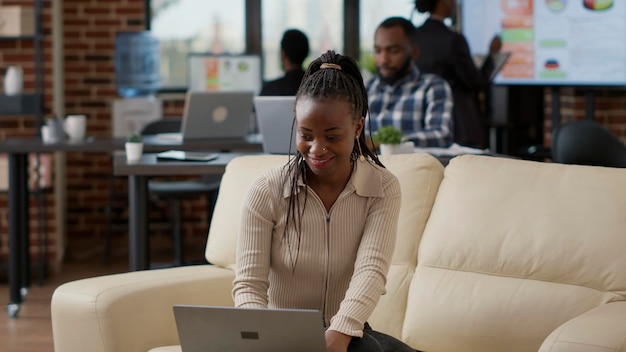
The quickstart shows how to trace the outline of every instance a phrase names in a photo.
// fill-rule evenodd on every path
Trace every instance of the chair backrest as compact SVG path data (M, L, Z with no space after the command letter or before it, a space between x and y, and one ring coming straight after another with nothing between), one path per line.
M152 135L162 133L171 133L180 132L182 122L182 118L164 118L150 122L144 126L140 133L143 135Z
M626 167L626 145L620 141L618 137L596 122L588 120L581 120L567 123L558 128L555 134L552 149L552 153L553 161L559 163L614 167Z

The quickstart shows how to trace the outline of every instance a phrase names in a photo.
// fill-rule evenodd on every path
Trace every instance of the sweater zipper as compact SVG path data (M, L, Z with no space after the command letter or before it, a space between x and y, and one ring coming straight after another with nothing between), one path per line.
M330 221L330 212L327 212L326 217L325 227L326 247L325 245L326 251L326 255L325 272L324 295L323 293L324 300L322 303L323 315L324 321L326 325L326 315L327 313L326 308L326 304L328 297L327 298L328 292L329 281L330 251L330 231L329 227Z

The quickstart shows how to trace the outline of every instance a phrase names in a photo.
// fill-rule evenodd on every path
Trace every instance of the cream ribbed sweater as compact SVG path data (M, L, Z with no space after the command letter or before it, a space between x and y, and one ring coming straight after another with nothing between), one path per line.
M305 213L302 219L302 231L299 253L296 232L290 230L288 242L282 238L288 204L289 186L284 180L284 168L273 169L259 177L251 188L244 206L240 235L238 240L236 277L234 283L233 295L236 307L259 308L288 308L315 309L323 312L325 323L331 329L353 336L362 336L363 324L369 317L385 290L386 278L394 248L400 204L400 188L398 180L391 172L367 161L357 161L351 178L328 213L319 198L309 187ZM299 202L303 205L305 184L299 184ZM292 264L297 252L297 263L294 269Z

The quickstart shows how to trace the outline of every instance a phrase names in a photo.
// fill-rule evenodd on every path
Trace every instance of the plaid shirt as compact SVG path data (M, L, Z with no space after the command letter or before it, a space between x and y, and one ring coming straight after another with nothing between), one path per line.
M421 74L414 64L410 74L392 85L388 85L381 81L377 75L368 82L367 87L369 102L371 128L373 133L381 126L392 125L404 133L403 141L413 141L418 147L447 147L453 143L453 127L452 116L453 102L451 89L445 79L433 74Z

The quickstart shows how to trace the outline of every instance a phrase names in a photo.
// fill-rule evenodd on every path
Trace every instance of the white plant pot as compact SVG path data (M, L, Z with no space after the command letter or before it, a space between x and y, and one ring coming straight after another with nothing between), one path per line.
M142 156L143 150L143 143L136 143L126 142L125 145L126 157L128 162L135 162L140 160Z
M414 142L405 142L400 144L382 144L379 146L381 155L403 154L414 153Z
M17 95L21 94L23 89L23 71L21 67L17 66L9 66L6 70L4 81L4 94L9 95L7 96Z

